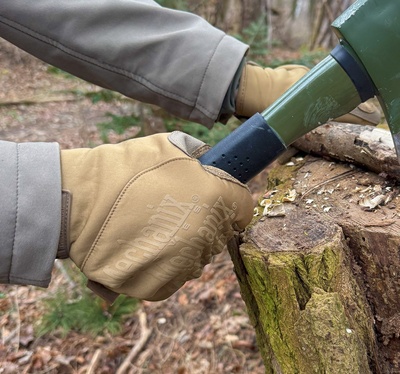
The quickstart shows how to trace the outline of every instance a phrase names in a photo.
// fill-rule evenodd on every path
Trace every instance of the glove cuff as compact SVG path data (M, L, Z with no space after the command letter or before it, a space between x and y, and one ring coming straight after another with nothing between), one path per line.
M70 248L70 223L72 199L72 194L66 190L62 190L61 213L61 225L59 242L56 259L65 259L69 258ZM109 303L111 304L115 301L119 294L112 291L108 289L99 283L88 279L87 286L89 289Z
M110 304L113 304L117 298L120 294L113 291L107 288L101 284L97 282L93 281L89 279L87 283L87 287L98 296Z
M57 253L57 259L65 259L69 257L70 243L69 233L70 217L72 199L72 195L69 191L64 190L62 191L61 220L61 226L60 235Z

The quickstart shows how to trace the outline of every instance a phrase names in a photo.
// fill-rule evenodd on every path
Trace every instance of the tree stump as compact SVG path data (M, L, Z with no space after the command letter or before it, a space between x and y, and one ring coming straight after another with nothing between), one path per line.
M307 155L295 158L285 165L274 165L268 175L265 196L261 197L256 216L244 235L232 242L229 249L234 263L243 298L256 331L259 349L263 357L267 373L350 373L400 373L400 258L399 254L400 226L397 172L394 166L386 165L387 172L378 174L378 170L371 171L348 162L355 159L346 150L342 161ZM355 142L363 131L376 131L365 127L328 126L325 136L316 130L319 148L326 155L328 147L321 146L328 139L339 139L331 132L341 128L356 154L363 149L369 157L381 157L382 152L395 158L393 147L371 137L360 142ZM329 154L341 155L340 146ZM314 146L316 141L307 141Z

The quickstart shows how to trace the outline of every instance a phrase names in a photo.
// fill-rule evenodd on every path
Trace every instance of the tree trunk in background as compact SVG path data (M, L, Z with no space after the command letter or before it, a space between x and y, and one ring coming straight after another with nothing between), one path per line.
M313 17L314 21L312 27L312 34L310 46L311 49L322 47L328 49L330 49L337 44L337 37L332 31L330 26L332 22L352 4L355 0L321 0L316 3L313 9Z
M257 21L260 17L262 14L266 12L266 6L268 2L268 0L241 0L242 18L242 23L241 21L242 28L249 26L252 21Z
M189 9L203 17L213 25L233 35L240 34L243 29L247 27L253 22L257 22L264 13L265 21L269 28L270 43L275 42L291 48L296 48L307 45L312 49L321 47L329 49L337 44L337 39L329 25L349 6L355 1L353 0L205 0L198 2L191 0L189 4Z
M276 374L343 373L400 373L400 255L400 203L398 197L399 170L390 169L381 175L355 167L351 164L307 156L303 159L292 159L292 163L284 165L276 164L268 175L266 204L283 202L284 211L258 206L260 214L265 208L269 215L257 217L240 242L232 241L230 251L246 305L257 334L258 344L266 366L266 373ZM342 136L357 145L358 152L382 159L395 157L393 147L383 143L380 137L360 135L365 131L340 130L336 138L334 126L301 143L306 150L309 143L313 149L324 151L325 137L338 139ZM341 155L340 142L330 146L329 156ZM345 153L343 159L354 159ZM274 211L281 214L272 216Z
M265 11L265 5L268 0L206 0L199 2L193 2L190 7L191 10L205 18L211 24L231 34L238 34L252 22L258 20L262 12Z
M337 37L332 31L330 25L340 14L352 4L356 0L270 0L273 9L276 15L273 19L272 27L275 37L286 45L295 48L302 46L307 46L311 49L321 48L330 49L337 44Z

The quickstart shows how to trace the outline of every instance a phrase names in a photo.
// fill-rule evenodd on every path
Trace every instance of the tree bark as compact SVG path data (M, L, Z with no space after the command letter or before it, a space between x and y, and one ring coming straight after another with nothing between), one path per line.
M265 199L257 209L259 213L240 240L232 241L229 246L243 297L256 331L258 343L268 373L400 373L400 258L399 254L400 226L397 181L386 173L381 173L373 162L374 172L348 163L356 158L340 151L343 141L337 141L335 152L328 152L330 157L340 155L344 162L307 155L286 165L275 165L268 175ZM364 137L362 146L370 152L369 161L381 153L386 153L391 160L396 158L390 147ZM341 126L327 127L324 136L317 130L318 141L307 141L325 151L335 137L332 132ZM368 128L343 125L342 130L350 143ZM268 214L274 206L280 208L278 217ZM353 149L360 146L353 143Z
M400 181L400 166L396 154L391 134L389 131L371 126L363 126L333 122L332 123L319 127L298 140L294 143L295 147L306 152L347 162L362 166L379 174L383 172Z

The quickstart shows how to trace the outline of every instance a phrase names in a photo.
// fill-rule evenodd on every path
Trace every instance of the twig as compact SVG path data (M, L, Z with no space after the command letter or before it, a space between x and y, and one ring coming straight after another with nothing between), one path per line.
M265 0L265 4L267 20L268 30L267 41L267 45L268 49L271 49L272 47L273 28L272 19L272 9L270 0Z
M137 374L138 366L139 368L143 367L144 363L145 363L149 356L153 354L153 350L147 349L141 353L137 359L136 364L137 367L133 367L129 372L129 374Z
M55 262L55 266L61 273L69 285L70 285L71 289L75 289L77 286L68 273L63 264L60 260L56 260Z
M135 346L134 346L117 371L116 374L124 374L138 354L143 348L146 344L152 333L152 329L149 329L147 326L146 313L143 311L139 311L139 320L141 328L141 335Z
M20 313L18 297L18 293L15 293L13 296L14 301L15 305L16 312L17 318L17 325L16 330L17 340L16 347L17 351L18 351L20 343L20 334L21 324Z
M73 97L56 96L54 97L40 97L23 99L7 100L4 101L0 100L0 106L5 106L26 105L30 105L43 104L60 102L79 101L83 99L79 98Z
M94 354L92 358L91 362L87 371L86 374L94 374L101 356L102 351L101 349L97 349Z
M348 176L356 173L357 172L353 170L349 170L329 179L317 184L309 189L303 193L300 199L301 200L310 193L316 189L320 187L329 183Z
M389 226L397 222L395 221L397 220L385 220L385 221L374 223L369 223L363 225L366 227L384 227Z
M2 344L5 345L9 343L12 339L19 334L20 326L18 326L5 337L2 340Z

